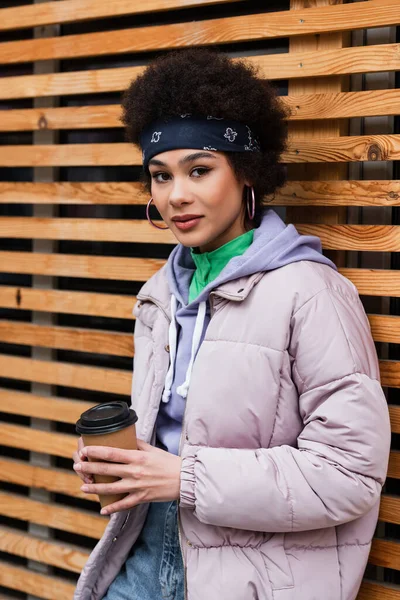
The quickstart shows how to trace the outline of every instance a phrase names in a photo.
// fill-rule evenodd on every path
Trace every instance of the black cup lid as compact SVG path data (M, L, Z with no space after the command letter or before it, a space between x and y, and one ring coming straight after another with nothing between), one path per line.
M89 409L82 414L76 425L76 432L79 434L100 435L114 432L124 428L137 422L138 418L135 411L129 408L126 402L122 401L114 401L112 402L99 404Z

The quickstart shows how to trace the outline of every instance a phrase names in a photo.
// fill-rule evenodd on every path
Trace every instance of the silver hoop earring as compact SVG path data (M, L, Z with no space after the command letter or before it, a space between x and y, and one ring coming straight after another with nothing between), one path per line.
M246 198L247 210L249 220L253 220L255 216L255 196L254 187L252 186L247 186L247 200ZM252 197L251 204L250 203L250 196L249 198L250 192Z
M169 227L168 226L164 227L156 225L151 219L149 212L150 206L153 201L153 198L151 197L147 204L146 209L146 216L149 223L155 228L163 230L169 229Z

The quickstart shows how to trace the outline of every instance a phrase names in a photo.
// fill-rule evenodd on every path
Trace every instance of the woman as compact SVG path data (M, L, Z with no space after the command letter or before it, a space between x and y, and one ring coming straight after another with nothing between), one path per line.
M89 447L74 456L76 470L89 483L93 474L106 472L121 478L116 484L83 486L88 493L127 493L123 500L108 507L110 523L83 570L74 599L78 600L184 600L353 600L359 589L377 519L380 493L386 474L390 436L387 406L379 381L379 367L368 321L354 285L338 273L334 264L322 255L319 238L299 235L292 225L286 226L274 211L262 209L262 198L272 194L285 181L279 159L286 142L285 113L267 82L259 78L252 67L210 50L190 49L170 54L153 62L125 93L123 119L131 142L141 146L150 199L178 241L166 265L141 288L135 308L135 364L131 402L138 414L139 451Z

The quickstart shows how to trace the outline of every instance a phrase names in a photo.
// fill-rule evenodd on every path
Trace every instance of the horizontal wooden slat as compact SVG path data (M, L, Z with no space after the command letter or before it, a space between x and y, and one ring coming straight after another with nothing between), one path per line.
M0 355L0 372L6 374L8 378L62 386L79 388L126 395L130 396L132 373L124 370L100 368L77 365L72 363L50 362L5 355Z
M0 320L0 342L35 346L110 355L132 357L134 352L132 335L116 332L111 333L97 330L51 326L45 326L29 323L22 323L6 320Z
M24 238L70 240L142 243L155 243L176 244L176 237L168 229L155 238L154 228L148 223L147 219L116 219L70 218L52 219L29 217L0 217L0 237L13 238Z
M165 260L131 258L87 256L62 254L50 254L0 251L0 272L33 274L66 277L77 277L95 279L138 281L146 281L165 264Z
M73 472L69 472L64 469L46 468L35 466L28 463L7 458L0 457L0 481L11 483L18 485L46 490L47 491L92 501L98 502L97 495L85 493L80 490L82 483L81 479Z
M400 387L400 361L388 360L380 360L379 363L382 386L385 386L397 388Z
M72 400L60 397L50 396L42 396L31 393L20 392L12 389L0 388L0 412L15 414L53 421L75 424L81 413L95 405L93 402L77 400Z
M51 432L33 429L32 428L8 423L1 421L1 439L2 445L22 449L49 454L72 459L72 455L77 446L78 435L72 435L56 432Z
M19 40L0 44L0 63L9 64L41 60L69 58L138 52L144 52L165 49L249 41L326 32L345 31L399 24L398 0L370 0L364 5L352 4L311 8L302 10L252 14L232 17L137 28L32 40Z
M0 515L31 522L57 529L94 538L100 538L104 531L108 520L87 510L79 509L81 510L74 509L57 504L36 501L24 496L0 491Z
M400 600L400 586L391 586L387 584L373 583L364 581L361 586L360 591L357 597L357 600Z
M110 294L101 294L86 292L36 289L23 287L0 286L0 307L7 308L25 310L43 311L57 313L75 314L116 318L133 319L132 309L136 301L136 297Z
M37 537L8 527L0 526L0 551L37 561L41 563L61 568L70 572L80 573L84 566L89 556L89 552L77 546L64 542L56 542Z
M391 425L391 429L393 433L400 433L400 406L393 405L389 405L389 410Z
M386 115L396 115L400 109L400 90L395 89L352 92L332 94L312 94L282 97L281 100L290 110L289 120L322 119L360 117ZM19 131L102 128L117 128L122 127L121 116L121 107L117 105L97 105L90 106L9 110L0 112L0 131Z
M400 44L386 44L384 45L364 46L323 51L303 52L250 57L245 57L248 61L258 67L260 76L270 80L364 73L400 70ZM108 92L125 90L130 82L142 73L146 67L121 67L117 68L39 75L31 75L12 77L3 77L0 89L0 99L22 98Z
M101 166L124 165L141 165L141 153L130 143L105 143L103 144L70 144L35 146L24 145L8 146L0 146L0 166L5 167L38 166ZM359 136L347 136L305 140L295 139L289 141L287 151L283 153L281 158L284 163L304 163L395 160L400 159L400 134L389 135Z
M269 205L301 206L400 206L400 180L340 180L338 181L288 181L284 187L276 191L274 200ZM0 203L2 196L0 183Z
M322 244L325 249L346 250L371 251L387 251L389 252L400 251L400 227L389 225L332 225L296 224L296 227L300 233L307 235L315 235L321 238Z
M131 0L91 0L66 0L62 1L52 1L36 5L25 5L14 8L7 8L0 10L0 31L40 26L56 23L64 23L127 15L139 14L147 12L157 12L182 8L197 7L234 2L238 0L148 0L144 3L138 3Z
M0 203L23 204L89 204L93 205L112 204L118 205L122 204L143 205L147 203L149 196L140 183L122 182L68 182L46 183L16 182L0 182ZM304 205L317 206L400 206L400 180L343 180L341 181L290 181L282 188L276 192L274 200L268 205L300 206Z
M74 595L75 585L68 580L57 577L53 577L40 574L28 569L12 565L0 560L0 585L4 587L34 595L45 600L72 600Z
M400 317L389 315L368 315L372 333L374 340L378 342L385 342L397 344L400 343Z
M374 538L373 540L369 558L369 562L374 565L393 569L400 570L400 543L392 541Z
M99 204L124 205L146 205L150 196L145 192L141 183L131 182L58 182L54 183L22 182L8 181L10 182L0 182L0 203L22 204L62 204L95 205Z
M399 525L400 523L400 497L388 495L383 495L381 501L379 517L381 521L387 522Z
M360 295L383 296L400 297L400 271L392 270L345 268L340 268L339 272L353 282L356 286Z
M400 477L400 451L394 451L394 450L390 452L390 457L388 471L388 477L399 479Z

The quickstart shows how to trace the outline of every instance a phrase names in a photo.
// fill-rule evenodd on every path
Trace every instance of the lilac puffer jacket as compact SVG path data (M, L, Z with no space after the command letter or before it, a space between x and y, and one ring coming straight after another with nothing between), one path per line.
M386 476L390 439L390 429L386 401L379 382L379 367L368 321L354 285L327 265L303 261L227 283L210 293L211 320L193 368L181 442L182 467L179 518L188 600L355 600L361 582L377 520L381 488ZM163 268L142 288L135 310L135 373L133 381L133 405L139 415L138 436L154 443L154 427L168 366L169 290ZM93 551L81 575L74 600L100 600L122 566L143 525L148 508L147 504L113 515L102 538Z

